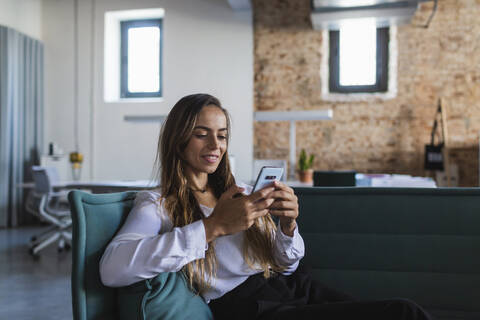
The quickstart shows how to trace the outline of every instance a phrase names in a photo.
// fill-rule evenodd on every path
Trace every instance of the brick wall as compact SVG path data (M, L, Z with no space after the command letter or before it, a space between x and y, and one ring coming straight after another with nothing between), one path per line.
M355 102L331 102L322 100L321 83L328 80L320 77L323 41L322 32L312 30L310 19L310 0L253 0L255 65L254 97L255 111L332 109L335 117L330 121L301 121L297 123L297 156L302 148L317 155L314 167L321 170L355 170L359 172L396 173L424 175L423 164L424 146L428 141L438 98L444 99L448 112L449 143L452 148L452 161L458 164L461 186L478 186L478 135L480 131L480 18L480 0L440 0L437 12L428 29L415 27L426 22L431 11L433 2L422 3L410 25L397 27L398 65L398 94L394 99L384 100L378 98ZM288 122L267 123L263 122L254 125L254 157L261 159L288 159Z

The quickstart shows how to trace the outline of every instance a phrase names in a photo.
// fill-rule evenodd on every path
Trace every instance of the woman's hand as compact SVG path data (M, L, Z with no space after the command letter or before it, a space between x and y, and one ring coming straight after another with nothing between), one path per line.
M273 186L264 188L247 196L235 197L236 194L241 193L245 189L234 185L223 194L218 201L212 214L208 217L203 219L206 234L207 242L209 242L220 236L231 234L250 228L258 217L264 216L269 213L269 208L275 200L270 195L275 189Z
M298 198L294 193L293 189L281 182L275 181L273 185L275 187L275 191L268 196L275 199L274 203L270 206L269 210L270 214L274 215L279 217L281 229L284 234L292 237L296 226L296 219L299 213L298 210Z

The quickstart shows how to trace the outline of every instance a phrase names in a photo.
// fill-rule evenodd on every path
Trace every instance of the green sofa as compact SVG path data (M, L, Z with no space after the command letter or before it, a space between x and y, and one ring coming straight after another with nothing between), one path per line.
M295 188L300 204L299 229L305 241L306 251L304 262L312 266L314 277L324 283L344 291L359 299L377 299L399 297L410 298L423 306L439 319L480 319L480 256L480 201L480 189L415 189L393 188ZM72 204L73 236L72 298L74 319L118 319L118 290L103 286L99 279L98 263L105 247L120 227L132 206L135 192L129 192L99 195L91 195L81 192L75 192L68 195Z
M306 246L305 262L312 266L315 278L326 284L344 291L359 299L377 299L399 297L410 298L426 308L438 319L480 319L480 189L457 188L453 189L373 188L300 188L294 189L299 199L300 213L298 224Z

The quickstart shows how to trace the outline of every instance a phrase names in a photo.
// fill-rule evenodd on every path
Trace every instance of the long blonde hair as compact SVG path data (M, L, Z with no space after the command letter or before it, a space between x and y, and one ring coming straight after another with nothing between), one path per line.
M174 227L182 227L202 219L203 215L198 202L190 188L185 173L185 161L182 155L193 133L198 115L203 107L211 105L215 106L222 110L226 117L228 136L230 135L230 119L228 113L221 105L219 99L207 94L192 94L184 97L177 102L170 112L161 130L158 142L158 149L155 164L161 183L161 192L165 208L169 214ZM275 261L273 254L273 235L276 227L270 216L270 214L256 220L253 226L245 232L243 251L243 255L247 264L252 267L258 265L266 277L271 276L271 271L280 272L285 269ZM209 245L204 258L193 261L184 266L182 270L189 281L191 288L196 292L201 294L210 287L211 279L215 277L216 268L215 244L213 240ZM227 149L218 167L214 173L208 175L208 184L217 199L236 182L231 172Z

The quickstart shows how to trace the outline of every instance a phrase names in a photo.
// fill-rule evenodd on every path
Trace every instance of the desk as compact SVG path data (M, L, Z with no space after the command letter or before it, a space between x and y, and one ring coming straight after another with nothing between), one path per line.
M149 180L106 180L102 181L64 181L51 185L55 189L86 189L90 190L94 193L101 193L118 192L132 190L148 190L157 188L157 186ZM304 183L292 180L285 183L291 187L312 187L312 183ZM27 189L34 188L34 182L27 182L17 185L20 187ZM249 184L254 185L255 181L254 181Z
M356 187L392 187L415 188L437 188L435 181L431 178L427 177L417 177L408 175L390 174L362 174L356 173Z
M69 189L88 189L92 191L92 193L99 193L118 192L132 190L148 190L157 188L159 186L149 180L127 180L125 181L80 181L62 182L53 186L54 188ZM310 183L304 183L297 181L288 181L285 183L291 187L311 187L314 186Z
M132 190L145 190L154 189L158 186L150 180L105 180L101 181L62 181L54 184L51 186L55 189L87 189L94 193L103 193L118 192ZM28 182L17 185L20 187L25 188L34 188L34 182Z
M313 183L305 183L295 180L289 180L285 183L290 187L292 188L299 187L313 187Z
M292 188L299 187L313 187L313 182L311 183L304 183L297 180L289 180L285 181L280 181L286 184L288 186ZM244 182L252 187L255 185L255 181ZM239 182L241 181L237 181L237 183ZM241 182L243 182L242 180Z
M419 188L436 188L437 186L435 182L432 178L426 177L418 177L406 175L392 174L365 174L357 173L355 176L356 183L355 187L384 187ZM315 187L311 184L308 184L297 181L288 181L285 183L291 187Z

